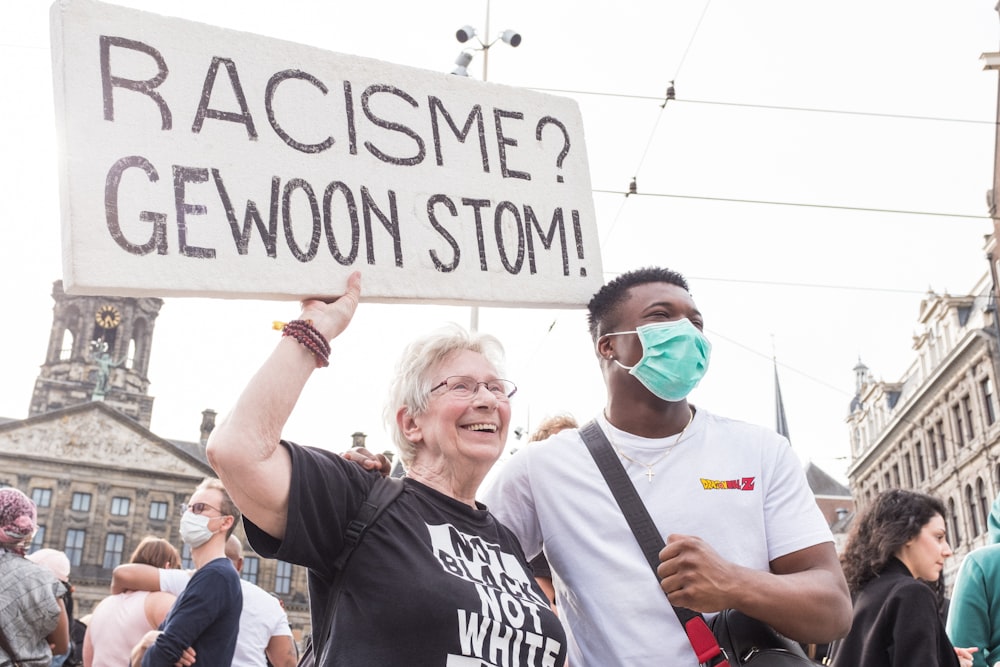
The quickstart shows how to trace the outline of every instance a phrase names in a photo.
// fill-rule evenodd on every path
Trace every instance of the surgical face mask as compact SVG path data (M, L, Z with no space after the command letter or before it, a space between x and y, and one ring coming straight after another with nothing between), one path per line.
M182 515L180 523L180 534L183 541L193 548L197 548L209 541L215 533L208 528L208 524L212 517L201 515L197 515L189 510Z
M705 337L688 319L643 325L633 331L609 333L604 335L638 334L644 354L637 364L631 367L623 365L617 359L613 360L636 378L653 394L666 401L678 401L686 397L698 384L705 374L709 364L711 345Z

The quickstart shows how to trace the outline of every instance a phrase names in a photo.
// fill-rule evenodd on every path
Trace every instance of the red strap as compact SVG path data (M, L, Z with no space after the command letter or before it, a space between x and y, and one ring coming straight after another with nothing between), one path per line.
M712 632L708 627L703 617L698 615L686 622L684 626L688 639L697 656L699 664L709 664L715 667L729 667L728 659L722 651ZM721 661L715 662L711 661L721 657Z

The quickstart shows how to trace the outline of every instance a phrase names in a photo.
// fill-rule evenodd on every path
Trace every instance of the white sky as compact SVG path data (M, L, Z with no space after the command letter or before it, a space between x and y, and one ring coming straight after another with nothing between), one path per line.
M517 50L498 42L489 52L489 80L515 86L574 92L583 113L606 278L647 264L672 267L687 275L714 345L711 369L691 400L713 411L773 427L772 351L776 352L793 445L800 455L843 479L849 442L844 420L854 387L853 368L860 357L879 379L896 380L912 361L911 336L925 290L964 294L987 269L982 240L990 231L984 193L991 186L997 75L982 70L980 53L998 50L998 16L989 0L845 0L834 5L800 0L625 1L612 4L578 0L492 0L489 39L512 27L524 36ZM0 394L0 416L25 418L35 377L44 358L51 322L51 282L61 277L60 228L47 1L6 3L1 28L0 200L5 204L0 266L8 322L0 337L6 356ZM486 0L323 2L316 0L253 1L128 0L116 4L436 71L449 71L461 48L453 34L463 24L485 28ZM157 322L149 376L155 401L152 429L164 437L196 440L203 408L227 412L241 388L278 339L269 323L297 315L296 303L168 298ZM291 440L343 450L353 431L365 431L375 449L385 444L380 413L390 370L404 342L447 321L469 322L468 308L363 304L350 329L333 344L332 367L315 375L285 433ZM565 410L586 419L603 406L603 389L581 311L483 308L479 329L497 334L508 348L507 376L519 385L512 424L529 430L544 416ZM957 214L976 218L847 210L814 205ZM677 100L660 109L668 81L676 80ZM598 191L624 191L636 175L640 197ZM808 204L792 206L722 201L718 198ZM478 52L468 70L481 79L482 54Z

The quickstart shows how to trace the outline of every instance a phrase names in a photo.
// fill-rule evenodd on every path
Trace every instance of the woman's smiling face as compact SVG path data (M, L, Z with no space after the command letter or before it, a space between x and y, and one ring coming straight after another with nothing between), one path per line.
M423 455L439 456L456 464L464 462L485 462L491 465L499 458L505 445L511 410L509 401L499 398L481 384L477 385L474 395L470 398L457 397L445 386L438 386L448 378L455 376L466 376L479 383L498 379L496 369L482 354L463 349L450 355L440 364L431 377L431 384L436 387L429 397L427 410L413 419L419 430L417 460Z

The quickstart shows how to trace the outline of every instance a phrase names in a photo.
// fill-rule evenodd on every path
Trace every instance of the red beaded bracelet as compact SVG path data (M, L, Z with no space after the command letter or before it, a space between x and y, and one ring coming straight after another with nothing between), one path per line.
M313 326L311 320L293 320L287 323L274 322L273 328L281 330L283 336L290 337L303 346L316 358L317 367L329 367L329 356L331 348L329 343L320 331Z
M285 331L289 331L287 335L297 336L297 333L307 337L311 340L328 356L331 349L329 343L325 337L312 325L311 321L305 320L293 320L286 325Z

